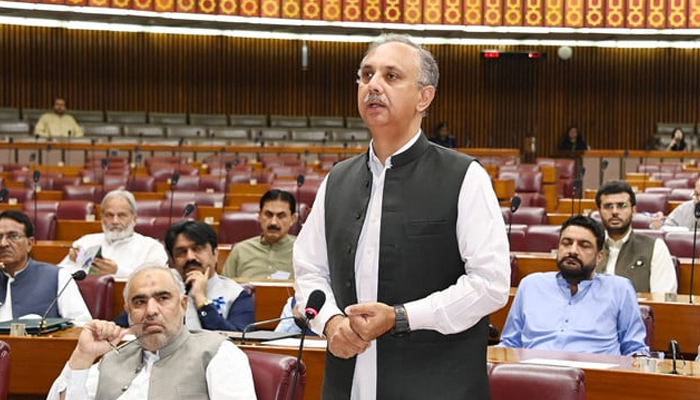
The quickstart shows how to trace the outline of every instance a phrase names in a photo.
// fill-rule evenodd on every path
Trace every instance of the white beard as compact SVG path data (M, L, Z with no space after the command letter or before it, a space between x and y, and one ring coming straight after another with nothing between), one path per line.
M117 230L113 231L109 229L106 225L103 224L103 231L107 242L113 242L121 240L133 236L135 226L135 222L131 222L127 227L122 230L117 231Z

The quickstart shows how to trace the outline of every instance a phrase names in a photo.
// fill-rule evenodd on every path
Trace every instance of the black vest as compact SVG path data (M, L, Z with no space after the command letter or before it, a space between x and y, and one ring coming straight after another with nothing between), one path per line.
M622 245L616 261L614 274L620 276L627 278L632 282L636 292L645 293L650 292L650 286L651 264L655 242L655 238L641 234L637 234L632 230L627 241ZM609 257L609 251L606 243L604 256L597 268L597 272L601 273L605 273Z
M383 195L379 258L378 301L389 305L400 304L425 297L434 292L447 288L465 273L456 238L457 203L464 176L473 158L430 143L422 134L415 144L406 151L391 158L392 168L386 171ZM486 363L488 316L466 331L451 336L428 330L414 331L402 338L386 334L377 339L377 399L489 399ZM370 199L372 176L368 166L369 153L365 153L339 164L331 171L327 182L325 224L330 277L335 299L341 309L356 302L354 263L358 241ZM322 398L336 400L350 398L355 359L341 360L328 352Z

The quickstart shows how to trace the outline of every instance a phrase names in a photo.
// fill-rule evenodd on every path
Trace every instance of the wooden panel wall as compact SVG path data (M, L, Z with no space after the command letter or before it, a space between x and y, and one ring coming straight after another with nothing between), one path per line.
M0 25L0 107L49 108L55 94L65 95L72 109L138 110L172 112L309 115L357 115L355 73L366 44L309 42L309 71L301 71L300 41L245 39L221 37L102 32ZM557 59L554 47L528 48L548 53L548 58L539 60L517 59L482 60L479 46L429 45L441 68L441 85L423 127L429 132L438 121L447 121L462 144L474 147L521 147L525 137L533 135L537 138L538 156L550 155L568 125L578 124L590 146L599 149L641 149L651 141L655 122L698 122L700 118L700 50L575 48L571 61ZM524 50L504 47L500 50Z

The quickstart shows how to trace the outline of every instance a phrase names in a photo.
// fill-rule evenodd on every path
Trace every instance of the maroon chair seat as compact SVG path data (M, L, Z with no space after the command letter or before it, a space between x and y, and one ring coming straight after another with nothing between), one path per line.
M696 241L695 255L693 257L693 249L694 233L692 232L670 231L665 234L665 242L671 254L671 255L682 258L687 258L698 257L700 254L700 240Z
M37 211L50 211L55 212L58 219L77 220L85 220L87 215L95 215L95 207L93 201L83 200L63 200L59 201L49 200L37 200ZM34 202L24 203L23 209L25 213L29 214L33 212L34 208Z
M9 379L10 365L11 351L10 346L5 342L0 340L0 400L5 400L8 398L9 386Z
M535 252L550 252L554 249L558 249L559 240L560 226L556 225L531 225L533 226L528 226L526 234L526 251Z
M203 175L199 177L199 184L195 191L200 191L204 192L209 191L220 192L224 192L226 189L226 179L225 175L218 176L216 175Z
M663 183L664 187L671 188L691 188L695 185L695 180L693 180L686 178L672 178L674 179L669 179L664 181Z
M510 226L510 233L508 233L508 224L506 224L506 232L508 236L510 245L510 251L519 251L523 252L528 251L527 238L527 225L516 224Z
M173 188L176 191L198 191L200 183L200 177L196 175L181 175L177 183Z
M672 193L673 189L674 188L666 187L649 187L644 190L645 193L659 193L664 194L668 196Z
M545 207L521 207L514 213L512 213L512 224L537 225L547 225L547 215Z
M93 318L105 320L111 320L115 317L113 314L113 303L114 277L111 275L89 275L81 281L76 281L82 296Z
M521 207L542 207L546 208L546 198L543 194L534 192L519 192L515 193L521 198Z
M487 367L489 374L489 383L491 391L491 400L585 400L586 396L585 389L585 372L579 368L519 363L503 363Z
M8 190L7 201L9 202L10 199L15 199L19 203L31 202L34 198L34 190L29 188L19 187L7 187L6 189Z
M219 243L233 244L261 234L261 230L257 213L234 212L232 213L224 213L221 218L219 224Z
M700 176L698 172L681 171L675 173L674 177L679 179L683 178L690 179L693 184L697 181Z
M302 360L299 365L299 370L294 390L293 397L290 397L296 364L296 358L292 356L251 350L244 350L248 358L251 367L257 399L260 400L285 400L289 399L298 400L302 400L306 383L306 367Z
M136 200L136 207L138 216L157 216L161 215L161 210L163 206L163 200L153 200L150 199L146 200Z
M148 172L149 175L154 177L156 182L162 182L167 181L172 178L173 174L176 172L180 173L180 177L198 175L199 171L198 167L187 164L167 164L157 163L147 166Z
M27 213L34 226L34 236L35 240L55 240L57 225L57 219L56 212L52 211L38 211L37 207L37 212L29 211Z
M53 190L62 191L64 186L69 185L81 185L82 181L81 177L77 176L66 176L59 178L53 178Z
M182 220L181 216L174 214L172 218L165 216L137 216L136 223L134 230L142 235L151 237L161 242L164 242L166 232L171 225Z
M651 350L653 345L654 339L654 334L655 324L653 312L651 306L647 305L639 305L641 316L645 326L646 334L645 343Z
M207 192L185 191L180 192L178 191L165 191L164 196L163 207L169 207L171 196L176 201L191 203L198 205L211 206L215 206L217 202L223 204L224 196L224 192Z
M127 186L127 190L134 192L155 192L155 178L151 176L137 176L132 175L129 179Z
M636 196L636 207L637 213L645 212L654 213L660 211L667 215L668 207L668 198L665 194L661 193L637 193Z
M103 195L101 186L83 185L67 185L62 189L63 196L62 198L66 200L81 200L92 201L96 203L101 203L102 195Z
M694 189L690 188L673 188L671 192L668 197L668 201L684 201L691 200L693 195Z
M172 156L153 156L144 158L144 164L148 169L151 165L156 164L174 164L172 165L184 163L187 161L186 157Z

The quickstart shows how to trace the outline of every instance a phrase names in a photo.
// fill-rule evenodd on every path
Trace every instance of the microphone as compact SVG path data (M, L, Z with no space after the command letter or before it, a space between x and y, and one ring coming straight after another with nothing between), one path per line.
M301 203L300 192L302 186L304 185L305 181L305 177L303 174L299 174L296 179L296 186L297 184L296 193L296 207L297 219L296 223L299 227L300 228L301 227L300 208Z
M608 160L604 159L602 159L600 163L599 182L599 186L602 186L604 179L605 170L606 170L609 164Z
M131 182L130 185L127 185L127 190L129 190L133 192L134 190L135 183L137 170L140 163L141 161L142 155L140 152L136 154L134 163L134 167L132 171L130 171L131 178Z
M72 134L72 130L68 130L67 135L68 151L65 151L64 149L64 164L66 165L70 165L70 146Z
M232 166L231 162L226 162L225 165L225 173L223 185L223 191L222 210L222 214L226 206L227 196L227 188L229 177L230 171L232 167Z
M700 202L695 204L694 213L695 218L694 227L693 243L692 248L691 271L690 280L689 299L689 303L692 304L693 302L692 297L693 293L694 279L694 273L696 254L697 228L698 230L698 218L700 218Z
M108 159L104 158L102 158L101 163L102 170L101 189L101 197L104 197L105 191L104 184L105 178L106 173L107 175L108 167L108 163L109 165Z
M299 372L305 336L308 330L309 322L317 316L319 311L324 306L326 299L326 293L317 289L312 292L309 296L304 313L305 315L296 362L292 383L289 400L292 400L294 396Z
M29 157L29 162L33 164L34 164L36 160L36 153L31 153Z
M184 144L184 137L181 137L178 142L178 164L182 164L182 151Z
M575 205L574 207L575 200L580 194L582 187L582 179L573 179L572 189L571 210L571 216L573 216L575 211Z
M45 329L47 321L47 317L51 310L57 302L59 298L65 290L72 280L79 281L84 279L87 275L85 271L81 269L72 273L70 278L55 297L52 302L43 314L39 326L39 334L44 329Z
M97 179L96 160L95 151L96 143L96 139L91 139L92 165L93 175L93 179Z
M191 203L188 203L185 207L183 211L182 220L186 219L195 209L195 205Z
M7 188L4 188L0 189L0 203L2 203L8 197L9 193L9 192Z
M33 188L34 194L33 192L34 218L34 226L38 226L37 210L38 194L38 190L37 190L39 186L38 184L40 180L41 173L38 169L33 172Z
M510 208L511 214L508 223L508 237L510 243L510 241L511 230L513 218L513 214L518 210L520 206L522 201L520 197L516 195L511 199L511 203Z
M669 344L669 353L671 354L672 360L672 372L671 370L670 374L678 375L677 366L677 359L680 354L680 347L677 341L675 340L671 340Z
M13 150L13 145L12 147L14 140L11 136L7 138L8 142L8 156L7 160L11 162L13 160L12 156ZM15 158L15 163L16 161L16 156Z
M171 195L169 211L169 226L172 225L173 204L174 198L174 190L179 180L180 175L178 172L174 172L171 178L171 185L170 189Z

